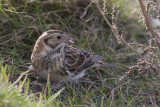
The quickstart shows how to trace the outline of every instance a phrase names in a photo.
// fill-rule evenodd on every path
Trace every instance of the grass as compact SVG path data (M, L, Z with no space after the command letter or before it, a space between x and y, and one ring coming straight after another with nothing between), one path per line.
M47 107L52 104L51 101L52 101L65 89L62 89L53 95L48 98L48 100L46 100L43 104L42 99L42 97L38 97L40 98L37 100L36 99L33 94L34 93L30 93L30 95L28 95L29 93L29 87L30 81L26 82L27 78L27 75L24 79L24 80L19 83L19 85L14 85L10 82L9 81L9 76L6 72L8 69L7 65L5 66L0 66L1 71L0 78L0 91L1 89L0 96L0 107ZM24 85L26 85L25 90L23 89L24 87ZM22 91L24 91L23 93L22 95ZM34 97L31 97L32 96Z
M13 85L14 83L9 82L9 76L6 72L8 69L7 64L6 66L2 66L0 65L1 72L0 77L0 91L1 89L0 96L0 107L44 107L53 106L52 100L53 102L57 96L65 89L63 88L56 93L55 93L49 97L43 102L41 101L45 99L44 98L43 99L41 94L40 93L40 97L36 98L32 92L30 92L29 87L30 82L31 81L27 80L27 76L25 76L24 80L19 83L20 84L14 85ZM57 107L59 106L58 101L56 104ZM23 91L23 95L22 93Z
M65 107L69 106L74 107L76 106L81 107L87 106L96 107L114 107L118 106L122 107L155 106L160 104L160 88L159 79L153 70L149 70L138 78L134 78L138 75L138 71L132 73L132 75L126 77L120 81L120 78L124 76L128 69L112 69L104 68L88 70L87 75L77 83L73 84L66 83L62 84L57 84L48 82L43 85L36 83L36 77L33 71L31 71L25 75L14 85L15 81L25 72L26 72L30 63L30 56L35 42L40 35L45 31L51 29L59 29L65 31L77 40L76 46L87 50L91 50L97 54L101 55L104 61L117 64L128 67L134 65L138 62L139 57L126 47L116 42L116 39L98 12L94 4L88 10L86 15L81 20L80 17L84 12L84 8L89 4L89 1L58 1L53 3L48 0L41 1L39 0L33 0L32 2L28 0L20 1L22 0L2 0L0 3L0 59L1 63L0 68L0 107L15 107L19 106L47 107L52 107L53 105L57 107ZM118 9L121 13L117 16L114 17L120 31L124 29L124 36L127 41L143 41L148 34L144 28L144 26L138 22L138 15L132 11L132 8L137 8L138 4L131 5L127 0L128 5L126 5L126 0L116 1L110 0L106 0L108 11L108 13L112 13L112 2L120 6L115 8L115 14ZM112 21L110 14L105 16ZM146 46L149 42L147 41L142 45ZM100 1L102 8L103 6L103 0ZM159 52L155 53L159 56Z

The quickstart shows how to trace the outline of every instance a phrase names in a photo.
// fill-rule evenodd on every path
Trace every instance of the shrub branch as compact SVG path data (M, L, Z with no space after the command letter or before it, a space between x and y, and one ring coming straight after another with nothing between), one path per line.
M142 56L141 53L134 49L130 44L125 41L121 35L120 36L117 30L108 20L105 16L105 14L101 9L98 3L98 0L95 0L96 6L98 10L104 19L105 21L112 30L115 36L117 36L121 41L121 42L127 46L138 55L141 56Z
M145 19L146 25L148 29L151 33L152 37L153 37L155 42L159 49L160 51L160 42L158 41L160 41L159 37L157 33L153 27L150 20L149 16L145 8L144 4L142 0L139 0L139 3L142 11Z

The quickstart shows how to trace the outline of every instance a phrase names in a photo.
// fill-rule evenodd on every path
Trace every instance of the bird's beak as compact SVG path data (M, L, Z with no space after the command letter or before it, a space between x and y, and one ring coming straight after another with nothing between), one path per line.
M67 36L64 42L68 44L74 44L75 42L75 40L69 36Z

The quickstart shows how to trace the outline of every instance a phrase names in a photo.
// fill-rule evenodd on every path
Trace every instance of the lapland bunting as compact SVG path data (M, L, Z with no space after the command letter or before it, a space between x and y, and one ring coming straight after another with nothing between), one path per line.
M38 39L35 44L31 57L32 65L34 69L44 81L48 79L52 82L67 81L65 82L71 81L75 81L84 76L86 70L92 67L97 66L103 63L100 59L100 55L96 55L90 52L84 51L84 50L73 47L72 44L74 44L74 39L69 36L64 32L59 30L51 30L44 32Z

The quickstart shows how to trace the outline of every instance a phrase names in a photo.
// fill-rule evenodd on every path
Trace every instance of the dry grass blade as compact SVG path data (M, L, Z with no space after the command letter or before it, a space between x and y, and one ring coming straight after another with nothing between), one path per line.
M84 12L80 17L81 20L86 14L88 10L92 5L93 2L91 1L87 7L86 7Z
M28 71L23 72L19 77L12 85L13 86L17 84L25 74L26 76L28 72L29 73L30 70L26 70Z

